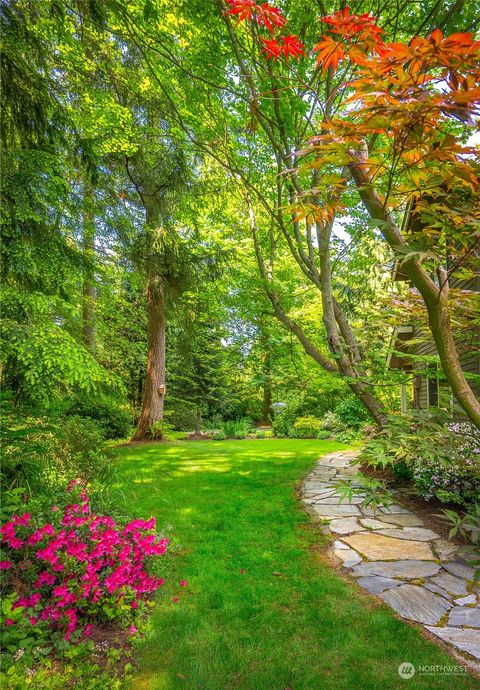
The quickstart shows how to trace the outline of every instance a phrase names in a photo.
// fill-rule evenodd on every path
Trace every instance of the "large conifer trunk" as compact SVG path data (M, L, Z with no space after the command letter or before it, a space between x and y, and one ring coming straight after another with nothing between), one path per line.
M144 388L141 417L137 428L132 440L138 441L149 437L151 425L163 418L164 402L165 372L166 340L166 316L164 286L161 276L149 277L147 288L148 341L147 369Z

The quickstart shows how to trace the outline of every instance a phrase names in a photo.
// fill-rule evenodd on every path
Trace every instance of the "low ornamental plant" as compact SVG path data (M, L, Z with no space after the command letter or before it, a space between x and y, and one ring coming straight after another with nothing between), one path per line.
M169 540L156 533L155 519L135 519L122 524L110 517L92 512L87 492L79 481L74 480L67 487L70 502L63 509L53 505L49 522L33 517L29 512L13 516L0 527L2 541L0 563L3 590L9 592L8 606L3 608L4 630L11 630L15 627L38 626L52 641L63 638L68 642L74 642L90 636L98 623L116 620L132 634L136 632L134 622L139 603L163 584L163 580L149 573L152 561L166 552Z

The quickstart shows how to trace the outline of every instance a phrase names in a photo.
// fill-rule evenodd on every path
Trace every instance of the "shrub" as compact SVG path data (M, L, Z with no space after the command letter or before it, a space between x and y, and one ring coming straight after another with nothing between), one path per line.
M475 567L474 581L480 582L480 502L471 505L468 510L464 515L460 515L454 511L450 510L443 510L441 515L436 516L442 518L452 526L449 534L449 538L459 535L467 542L471 542L467 545L462 547L461 551L464 558L469 559L469 563Z
M222 429L223 432L227 438L243 439L250 431L252 427L252 423L250 419L246 418L241 419L228 421L223 422Z
M293 427L296 437L301 438L315 438L320 430L320 420L319 420L312 416L299 417L294 423Z
M345 431L339 431L333 435L334 440L340 443L349 444L358 439L358 434L351 430Z
M227 439L226 438L226 436L223 431L217 430L213 432L212 439L215 440L219 441Z
M256 438L258 439L262 439L266 438L266 434L265 431L261 430L256 430L255 435Z
M358 430L362 425L371 421L371 418L364 406L356 397L351 397L343 400L335 407L334 412L337 418L346 426L353 429Z
M320 428L325 429L331 431L345 431L347 427L339 418L333 411L328 411L320 421Z
M80 482L71 482L67 488L69 504L52 506L48 521L41 515L32 516L30 512L12 515L0 528L2 540L1 555L1 567L5 574L4 585L11 595L3 609L5 627L9 632L9 641L13 642L20 633L38 644L38 636L55 645L63 638L68 641L77 641L82 637L88 637L99 622L118 621L124 626L131 625L144 598L162 585L164 581L149 573L152 560L166 552L168 540L155 532L155 520L137 519L121 523L110 517L92 512L89 497Z
M169 440L173 429L172 425L164 419L160 419L150 426L149 431L149 437L153 440L159 441L164 440Z
M279 413L274 413L272 424L272 429L275 436L279 437L283 437L287 436L290 429L293 425L298 415L300 409L303 403L303 396L296 393L289 393L285 398L286 407Z
M95 420L100 424L103 429L105 437L111 439L117 439L129 437L132 427L132 416L127 406L121 401L116 398L104 396L99 396L94 398L86 396L74 398L69 408L68 413L74 415Z
M315 437L320 440L325 440L330 438L331 436L330 432L328 430L324 429L320 429Z
M109 481L113 468L104 450L105 440L102 428L93 420L76 416L66 417L62 425L47 418L19 415L15 417L6 415L4 424L5 438L1 476L3 491L19 487L31 497L51 496L58 488L74 477L79 477L94 484L97 489L101 483Z
M434 498L444 502L451 502L466 506L475 502L480 494L480 476L478 465L480 458L480 433L469 424L462 425L454 424L449 428L444 413L438 411L435 415L430 412L413 414L408 417L391 417L387 426L370 439L363 449L361 459L372 467L389 467L399 474L412 477L415 485L421 495L427 500Z

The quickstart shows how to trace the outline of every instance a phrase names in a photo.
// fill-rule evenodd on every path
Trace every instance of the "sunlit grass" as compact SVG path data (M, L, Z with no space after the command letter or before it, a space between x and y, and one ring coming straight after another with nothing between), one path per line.
M151 624L151 634L140 644L136 658L139 670L132 687L149 690L358 690L404 688L416 689L451 688L451 676L417 676L405 682L396 671L403 660L425 665L452 664L452 659L414 628L397 619L391 611L336 574L326 560L323 536L301 509L295 494L295 486L321 454L342 447L329 441L263 440L222 442L178 442L170 444L143 444L120 449L119 473L122 489L130 511L140 516L156 515L159 525L171 525L173 554L168 562L167 583L160 596ZM476 679L455 677L456 690L479 687ZM178 585L184 577L189 583L185 590Z

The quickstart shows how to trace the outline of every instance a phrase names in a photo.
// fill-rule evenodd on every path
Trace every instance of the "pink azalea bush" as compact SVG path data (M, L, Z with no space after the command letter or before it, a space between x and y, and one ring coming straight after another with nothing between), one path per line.
M92 512L87 492L80 482L74 481L68 485L69 503L63 508L56 506L51 507L51 519L47 522L33 518L29 512L13 516L0 527L2 550L0 568L8 588L21 593L16 596L11 609L17 614L4 622L11 627L19 622L18 607L33 626L46 625L52 632L59 631L67 641L91 635L96 624L103 620L123 619L133 630L132 619L140 601L163 585L163 580L149 573L151 562L166 552L169 540L156 533L155 519L135 519L122 525L111 517Z

